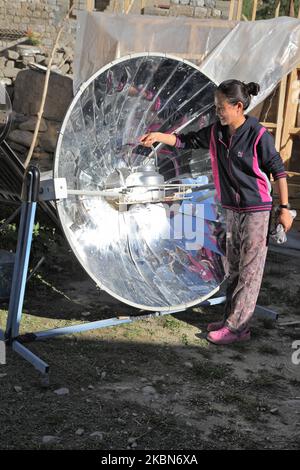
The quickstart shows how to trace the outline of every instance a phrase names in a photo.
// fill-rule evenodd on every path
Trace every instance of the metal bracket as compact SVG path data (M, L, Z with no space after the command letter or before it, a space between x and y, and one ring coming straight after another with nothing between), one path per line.
M52 178L50 179L40 180L39 193L39 201L51 201L61 199L66 199L68 195L67 192L67 184L65 178Z

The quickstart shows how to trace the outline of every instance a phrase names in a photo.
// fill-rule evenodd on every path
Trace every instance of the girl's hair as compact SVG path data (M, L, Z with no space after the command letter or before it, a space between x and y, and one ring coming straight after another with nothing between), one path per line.
M249 107L251 100L251 95L255 96L259 94L260 88L259 83L251 82L247 84L238 80L232 79L224 81L217 87L216 91L221 93L226 96L227 100L234 105L241 102L245 111Z

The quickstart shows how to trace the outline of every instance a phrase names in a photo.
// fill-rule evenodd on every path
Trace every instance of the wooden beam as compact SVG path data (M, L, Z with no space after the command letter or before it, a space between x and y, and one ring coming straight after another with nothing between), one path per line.
M280 150L283 161L289 164L293 143L293 138L291 135L291 130L295 128L298 107L299 97L295 96L297 93L297 86L299 91L298 71L297 68L290 73L288 83L286 99L285 113L284 120L281 143Z
M287 84L287 76L285 76L281 81L280 85L279 94L279 100L277 114L277 124L275 140L275 146L278 151L280 151L281 137L282 135L284 111L285 99Z
M300 128L298 127L293 127L295 128L291 128L290 133L290 134L295 135L300 134Z
M127 2L127 6L125 10L125 14L128 14L130 11L135 1L136 0L128 0Z
M230 0L229 14L229 18L227 19L232 20L234 19L235 1L235 0Z
M95 7L95 1L93 0L86 0L86 7L87 11L93 11Z
M242 14L243 4L243 0L238 0L237 18L238 21L241 21Z
M295 17L295 9L294 0L290 0L289 9L289 16L291 17Z
M253 21L255 21L256 17L257 11L258 0L253 0L252 18L250 19Z
M277 123L265 122L261 122L262 125L267 128L276 129L277 127Z

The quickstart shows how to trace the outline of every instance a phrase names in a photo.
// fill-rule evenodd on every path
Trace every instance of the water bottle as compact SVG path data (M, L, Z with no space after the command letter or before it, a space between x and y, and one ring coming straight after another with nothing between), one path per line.
M278 207L275 211L275 227L272 227L274 228L270 230L270 236L271 240L277 244L282 244L286 242L287 240L287 236L283 226L281 223L277 223L278 218L280 211L279 213ZM296 218L297 213L295 210L289 210L290 213L294 220L295 216Z

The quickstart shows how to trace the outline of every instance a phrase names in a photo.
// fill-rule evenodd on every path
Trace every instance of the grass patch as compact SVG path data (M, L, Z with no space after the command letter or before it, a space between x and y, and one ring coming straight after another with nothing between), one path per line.
M260 371L256 376L251 379L250 385L252 388L259 389L268 389L277 388L279 385L279 381L282 380L282 376L270 373L270 372L266 370L264 371Z
M273 355L277 356L281 353L277 349L270 345L266 344L259 346L257 350L258 350L258 352L262 354Z
M214 364L210 362L206 361L206 362L197 362L194 368L194 373L199 377L204 380L220 380L226 378L230 374L231 370L231 369L228 365L218 364Z
M178 332L182 327L182 322L170 316L166 316L158 320L158 322L162 327L167 329L173 332Z
M230 356L231 361L232 360L237 361L243 361L245 360L244 356L243 356L240 354L237 353Z

